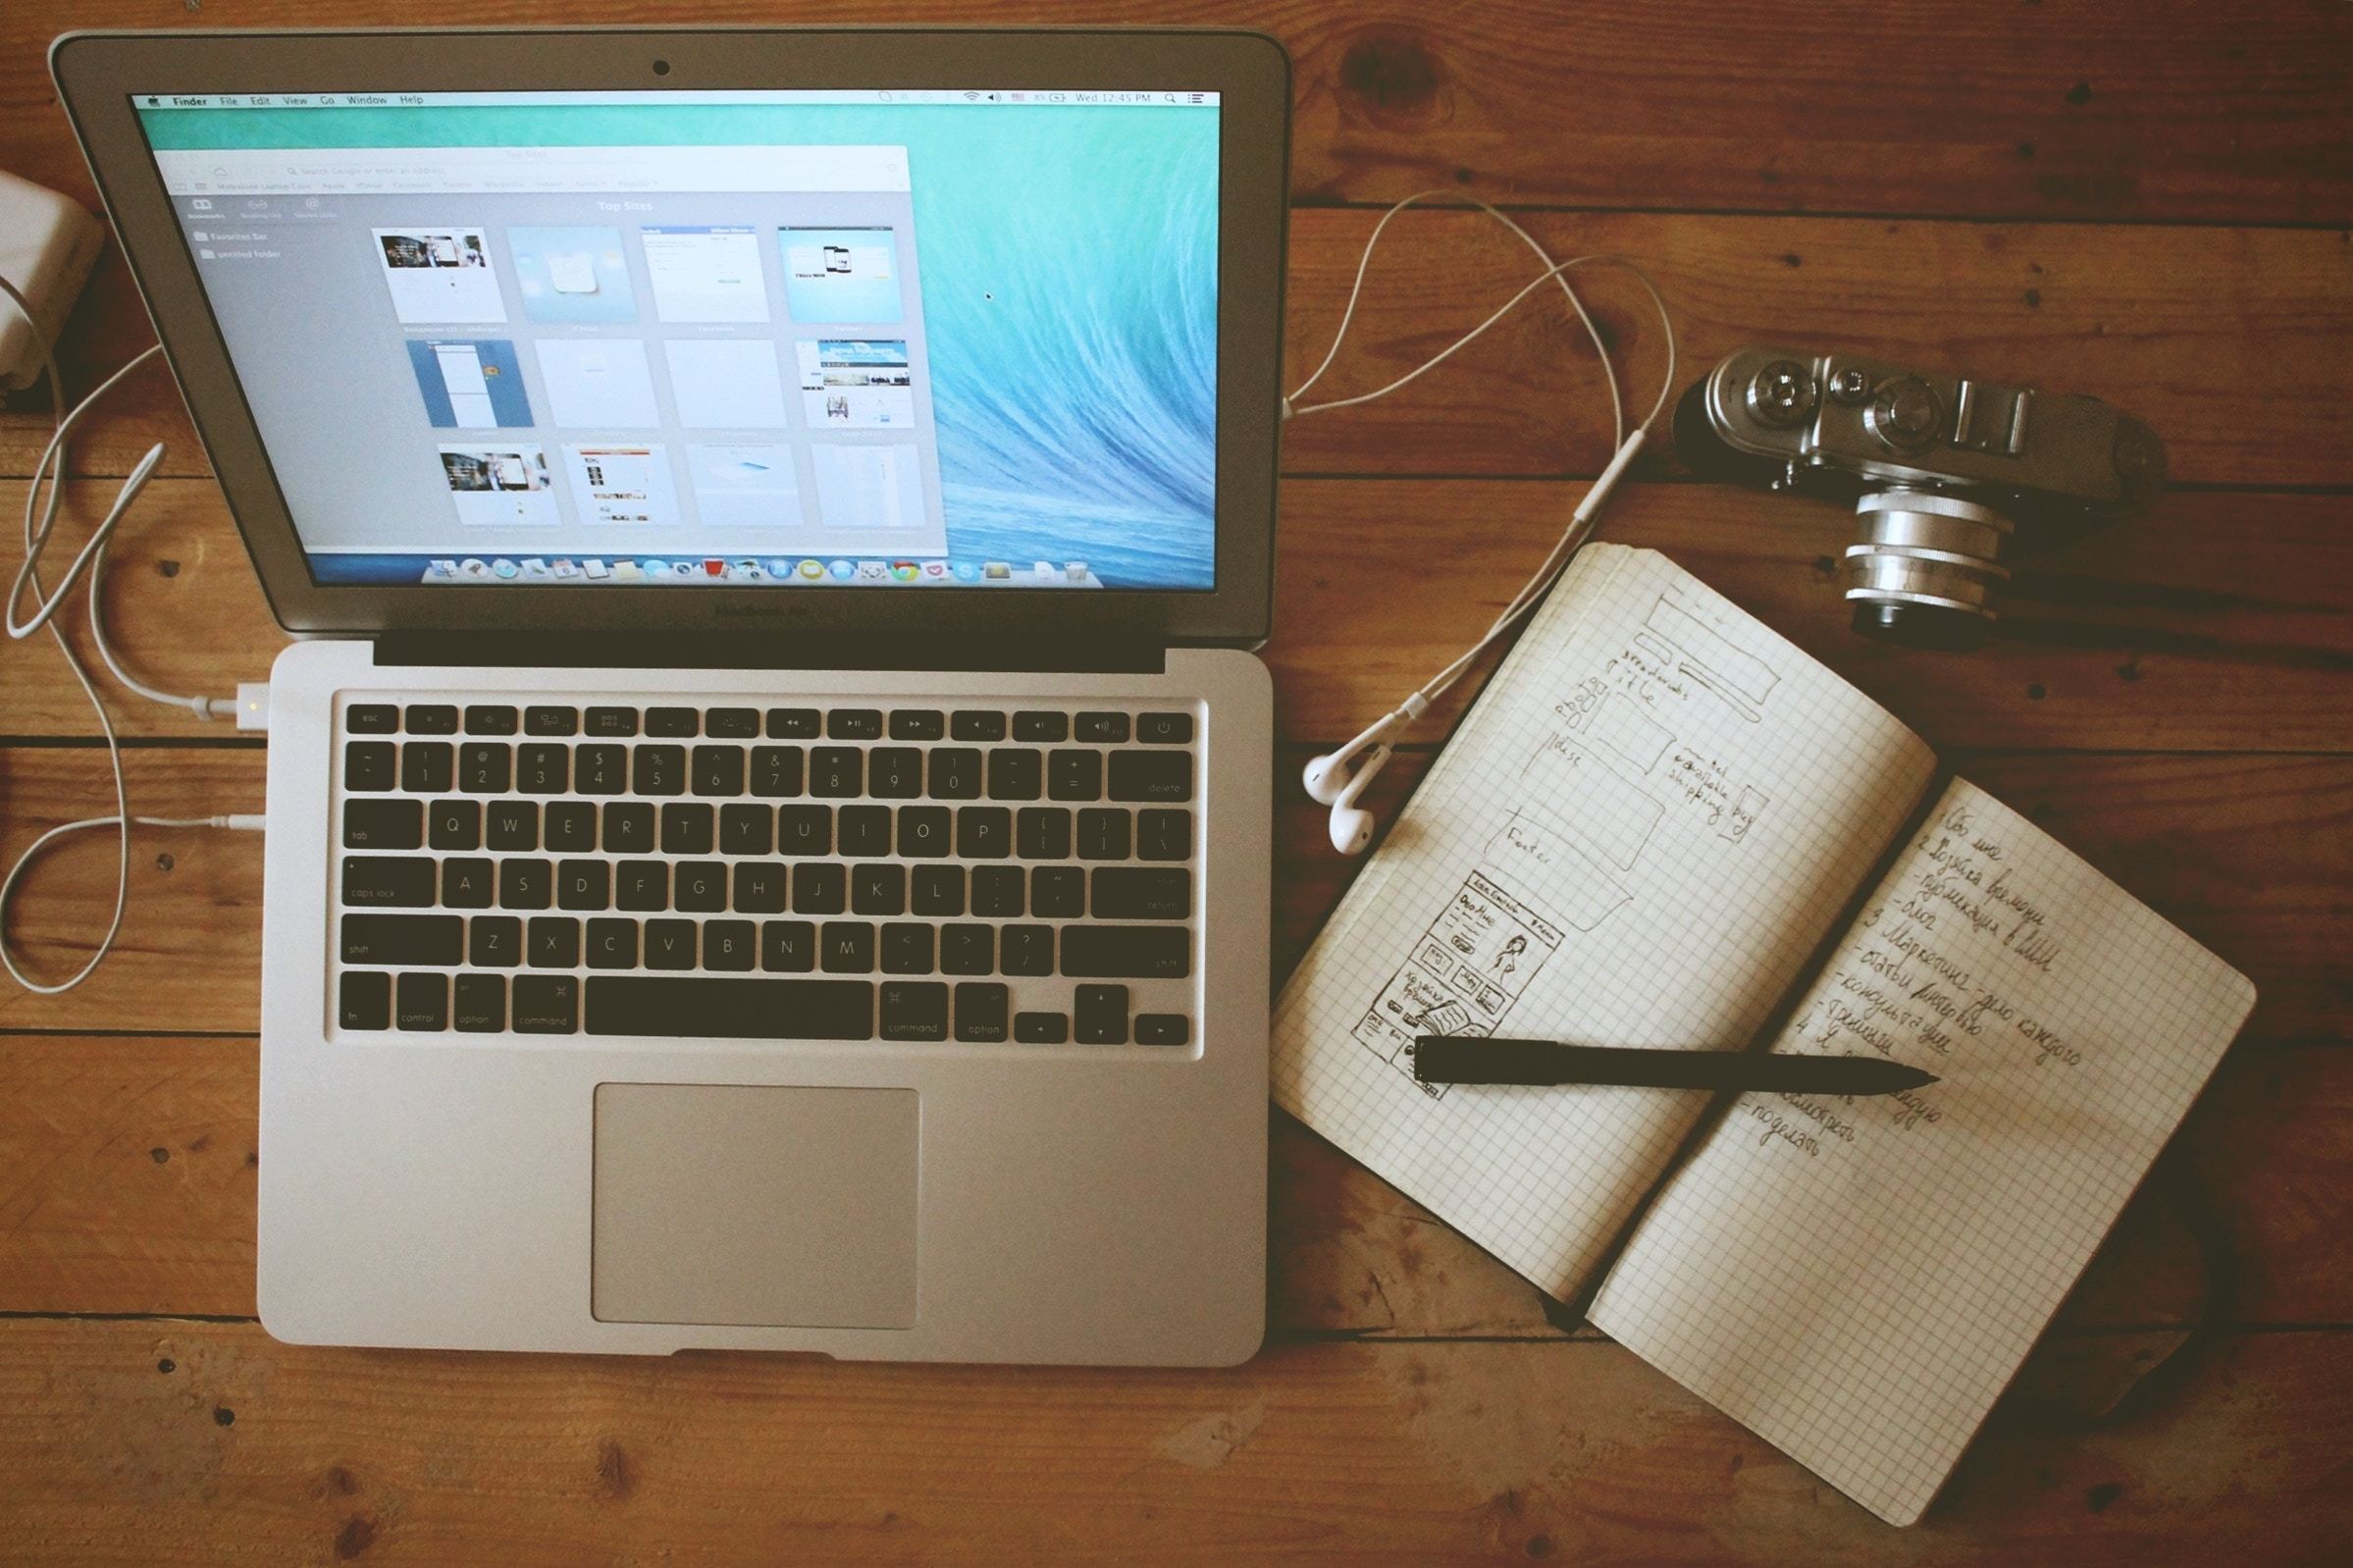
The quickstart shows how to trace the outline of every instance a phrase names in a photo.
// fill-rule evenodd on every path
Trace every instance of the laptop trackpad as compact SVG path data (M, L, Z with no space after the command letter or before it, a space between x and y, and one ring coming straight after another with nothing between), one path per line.
M592 1313L599 1321L775 1327L908 1328L916 1321L917 1095L915 1090L608 1083L596 1089Z

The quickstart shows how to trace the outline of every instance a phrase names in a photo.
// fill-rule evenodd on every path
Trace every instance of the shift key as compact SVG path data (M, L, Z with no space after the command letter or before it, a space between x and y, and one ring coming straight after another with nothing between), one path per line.
M342 916L340 928L341 962L374 966L454 967L461 962L463 950L461 917L444 915L349 914Z

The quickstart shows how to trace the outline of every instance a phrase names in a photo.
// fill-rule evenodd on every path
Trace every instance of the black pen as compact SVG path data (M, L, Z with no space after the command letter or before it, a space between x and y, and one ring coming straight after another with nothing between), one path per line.
M1775 1055L1737 1051L1594 1047L1543 1040L1424 1035L1416 1040L1413 1054L1415 1077L1423 1083L1558 1086L1575 1084L1856 1095L1890 1094L1938 1082L1937 1076L1917 1068L1874 1057Z

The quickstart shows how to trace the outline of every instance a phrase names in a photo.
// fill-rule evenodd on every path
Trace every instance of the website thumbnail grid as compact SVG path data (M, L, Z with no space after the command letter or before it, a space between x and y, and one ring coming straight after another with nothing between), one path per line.
M196 265L313 568L320 582L655 582L1206 589L1214 583L1216 116L1141 107L1083 116L934 106L541 104L553 94L511 94L534 105L285 111L179 108L143 116Z

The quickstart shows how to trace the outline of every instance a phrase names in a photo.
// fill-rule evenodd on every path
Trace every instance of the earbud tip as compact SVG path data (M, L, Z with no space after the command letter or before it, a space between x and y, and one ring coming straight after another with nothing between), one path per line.
M1342 855L1359 855L1368 847L1374 832L1375 822L1371 813L1360 809L1335 810L1330 824L1332 842L1335 850Z
M1307 794L1319 804L1329 806L1335 804L1345 786L1346 781L1335 756L1329 754L1312 758L1303 769L1302 780Z

